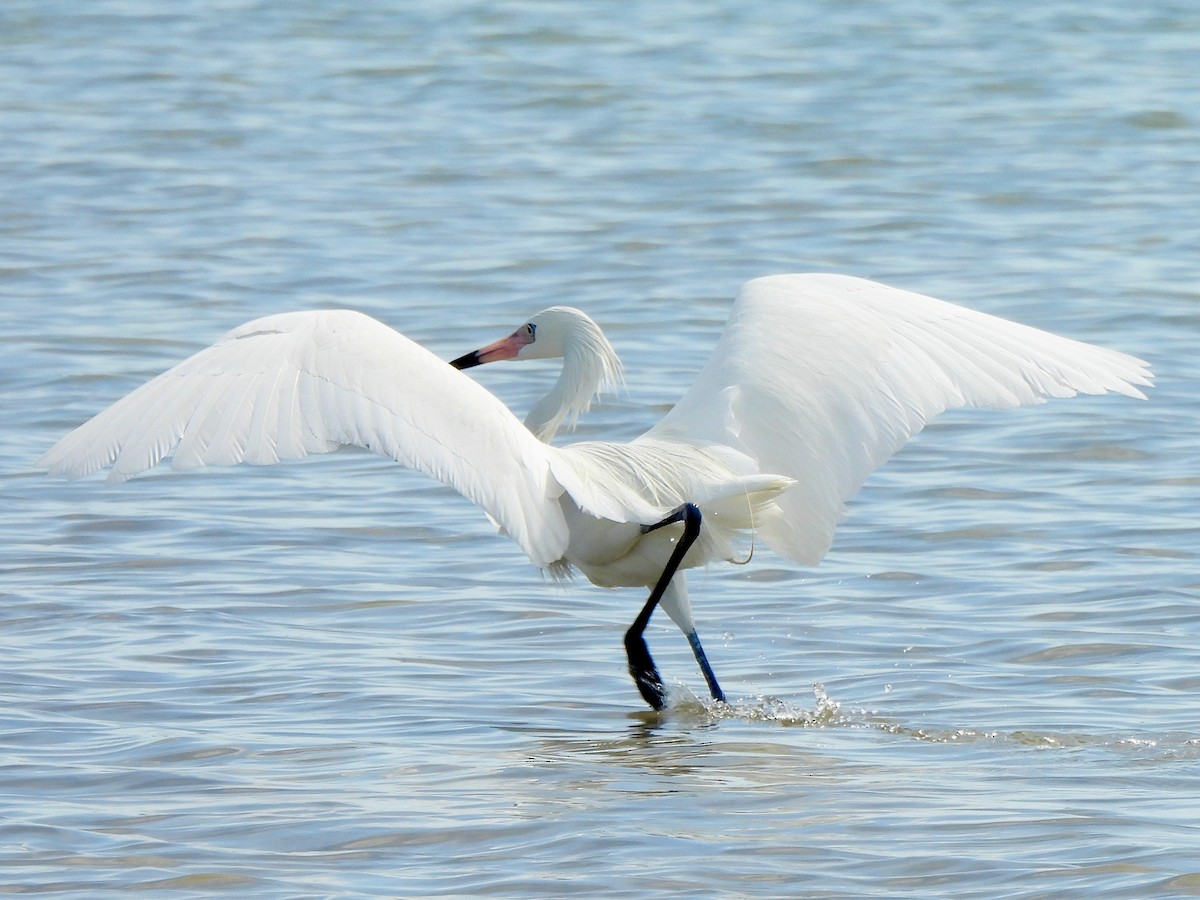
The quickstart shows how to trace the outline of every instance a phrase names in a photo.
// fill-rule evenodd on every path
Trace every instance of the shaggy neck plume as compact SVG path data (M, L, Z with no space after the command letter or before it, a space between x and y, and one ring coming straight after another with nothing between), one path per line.
M563 336L563 366L556 382L549 392L536 403L525 420L525 425L543 442L550 442L564 421L573 428L579 415L589 408L592 401L599 393L617 388L622 380L621 364L615 351L600 329L591 319L575 310L571 310L570 322ZM567 312L566 308L558 307L552 312Z

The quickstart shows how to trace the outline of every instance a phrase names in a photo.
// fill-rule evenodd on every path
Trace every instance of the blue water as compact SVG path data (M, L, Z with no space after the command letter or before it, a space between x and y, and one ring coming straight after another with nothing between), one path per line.
M975 7L949 2L742 4L453 2L420 4L9 2L0 7L0 762L0 891L81 896L492 896L1135 897L1200 895L1200 581L1197 558L1200 289L1200 103L1195 99L1200 12L1181 0ZM1159 377L1148 402L1092 397L1007 413L963 412L943 417L867 483L821 567L801 570L760 549L750 567L715 567L690 579L698 623L732 705L714 710L679 632L656 619L648 637L675 699L663 717L647 712L627 676L620 636L642 601L634 592L549 584L465 500L384 460L348 452L285 466L157 475L117 487L49 479L33 463L62 433L237 323L274 311L348 305L380 317L447 358L475 348L553 302L581 306L605 326L627 366L628 388L581 421L580 436L630 437L650 426L681 393L715 341L738 284L754 275L813 269L866 275L1146 357ZM478 378L523 413L554 370L484 369Z

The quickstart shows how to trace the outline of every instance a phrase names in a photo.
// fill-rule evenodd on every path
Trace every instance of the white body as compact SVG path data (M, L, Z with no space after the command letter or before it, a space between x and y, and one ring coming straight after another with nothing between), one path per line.
M734 556L736 535L751 532L786 558L813 565L826 553L845 504L869 474L941 411L960 406L1012 407L1049 398L1113 391L1138 398L1151 373L1140 360L912 293L844 275L785 275L756 279L743 286L714 354L689 391L663 420L631 443L583 442L559 448L546 443L563 420L573 419L604 384L620 376L615 356L594 323L579 312L558 306L531 319L516 357L563 356L563 374L525 426L485 388L388 327L360 313L345 311L286 313L251 321L125 397L61 440L39 461L53 472L77 477L111 465L110 481L126 480L172 454L175 468L240 463L272 463L350 444L365 447L439 479L479 505L542 568L576 567L599 586L652 586L663 569L679 527L641 532L684 502L696 503L704 516L700 538L683 561L686 568ZM681 573L661 603L686 634L694 628Z

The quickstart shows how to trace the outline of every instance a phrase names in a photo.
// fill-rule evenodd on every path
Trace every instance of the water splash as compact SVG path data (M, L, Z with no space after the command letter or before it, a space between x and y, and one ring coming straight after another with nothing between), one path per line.
M1045 751L1067 751L1086 748L1104 748L1127 754L1146 754L1165 759L1200 759L1200 737L1184 734L1150 736L1047 731L1031 729L1005 731L974 728L941 728L909 725L864 708L847 710L840 701L832 698L821 683L813 684L814 703L810 708L782 698L765 695L734 699L725 703L698 697L680 686L676 688L678 700L668 712L676 721L694 718L707 724L731 721L771 723L786 727L854 729L883 733L929 744L993 744Z
M764 695L721 702L698 697L685 689L675 689L676 702L670 708L671 716L680 718L695 717L712 722L735 720L751 722L771 722L787 726L816 727L852 726L866 711L843 713L840 702L830 698L823 685L816 684L812 687L816 703L811 709L801 707L782 698Z

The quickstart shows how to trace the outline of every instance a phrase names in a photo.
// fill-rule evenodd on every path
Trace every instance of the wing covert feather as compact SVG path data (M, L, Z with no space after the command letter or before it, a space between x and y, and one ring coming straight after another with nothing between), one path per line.
M268 464L353 445L390 457L451 486L484 509L541 566L559 560L567 545L567 529L555 498L560 490L549 471L548 452L492 393L399 333L360 312L336 310L269 315L230 331L215 343L133 391L63 438L38 461L53 473L77 478L110 465L109 482L120 482L152 467L169 454L175 469L241 463Z

